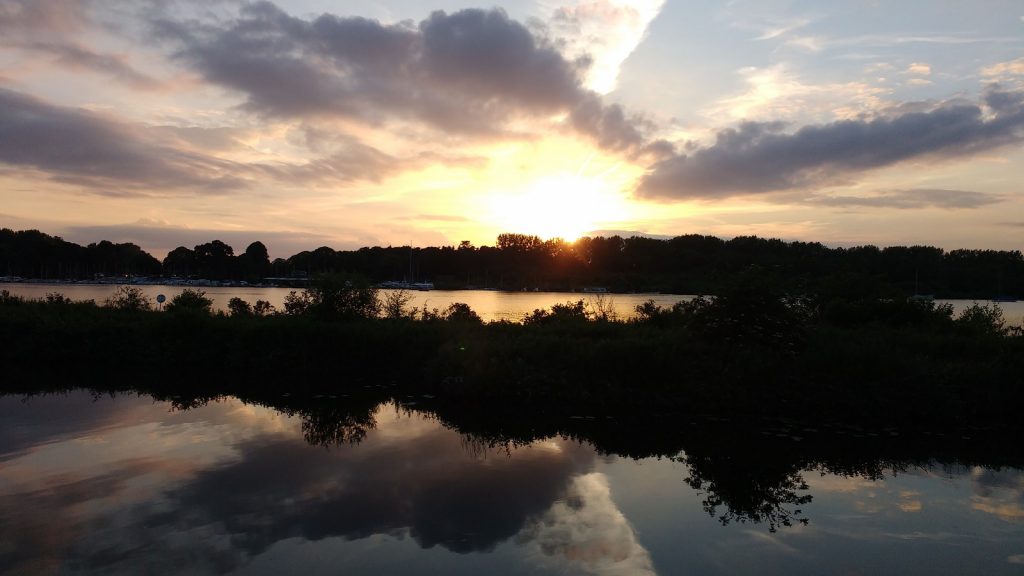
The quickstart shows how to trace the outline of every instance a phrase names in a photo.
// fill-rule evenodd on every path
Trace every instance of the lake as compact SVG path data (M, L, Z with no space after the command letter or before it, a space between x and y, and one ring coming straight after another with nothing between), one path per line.
M818 439L818 430L764 431L742 438L721 437L707 422L672 422L667 429L683 429L676 446L673 434L648 435L623 422L606 422L583 415L558 425L564 432L530 437L503 431L500 418L424 408L427 398L330 398L250 402L228 397L204 403L180 399L174 404L143 395L101 396L77 390L63 395L0 398L0 574L495 574L651 575L656 574L1021 574L1024 569L1024 472L1014 458L983 456L995 452L989 443L933 437L926 445L893 431L880 438L853 430Z
M664 308L694 296L662 294L597 294L561 292L508 292L484 290L465 290L455 291L433 290L424 292L413 291L410 307L443 309L455 302L466 303L486 321L504 320L518 321L536 309L549 309L552 305L581 300L590 302L600 297L612 304L620 319L635 317L635 307L650 299ZM117 287L113 285L12 283L0 284L0 288L28 298L43 298L49 293L58 292L74 300L95 300L98 304L109 298ZM292 289L287 288L220 287L202 287L203 292L212 299L215 310L227 311L228 300L236 296L252 303L259 299L268 301L279 310L283 309L284 299ZM1024 325L1024 301L999 303L1008 325ZM181 292L185 288L178 286L138 285L151 299L162 293L169 299ZM938 300L952 304L956 313L976 302L971 300Z

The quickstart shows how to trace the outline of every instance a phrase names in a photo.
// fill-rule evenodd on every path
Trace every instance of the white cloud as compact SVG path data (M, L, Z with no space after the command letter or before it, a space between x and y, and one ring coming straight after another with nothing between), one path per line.
M593 60L587 79L587 87L599 93L608 93L615 89L621 66L646 36L649 25L659 15L665 0L578 0L573 4L556 8L551 24L553 31L565 45L569 58L588 57Z
M931 66L926 63L915 62L910 64L904 73L907 75L918 76L929 76L932 72Z
M1024 58L1019 58L1013 61L997 63L982 69L982 75L990 78L1021 75L1024 75Z
M861 114L873 112L883 107L882 97L887 90L861 82L814 84L804 82L800 75L784 64L779 64L766 68L749 67L738 71L747 86L742 93L724 98L703 112L719 125L749 119L780 121L822 121L854 117Z
M656 574L650 554L640 543L632 526L612 499L607 477L599 472L574 477L566 498L558 502L533 526L525 530L519 537L532 548L531 553L539 564L565 569L567 564L581 573L609 576L625 575L640 576Z

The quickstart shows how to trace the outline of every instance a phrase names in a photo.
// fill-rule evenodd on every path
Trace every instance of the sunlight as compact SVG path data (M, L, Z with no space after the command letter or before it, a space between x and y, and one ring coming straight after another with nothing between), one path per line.
M610 226L622 221L627 215L628 207L621 193L614 189L615 185L599 176L586 176L563 173L537 180L519 193L500 194L492 198L490 209L494 220L503 231L537 235L542 238L561 238L567 241L572 241L589 232Z

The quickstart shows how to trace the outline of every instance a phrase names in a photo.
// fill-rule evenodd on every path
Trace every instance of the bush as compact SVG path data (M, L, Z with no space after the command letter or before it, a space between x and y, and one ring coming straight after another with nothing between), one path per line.
M378 298L378 290L369 285L364 279L342 275L323 275L317 277L309 288L300 293L290 292L285 301L285 312L289 315L303 315L329 320L349 320L373 318L380 315L381 304Z
M238 297L233 297L229 300L228 307L228 311L231 316L253 316L253 308L248 302Z
M229 316L238 317L260 317L267 316L274 313L274 306L267 301L263 300L257 300L255 304L251 305L246 301L238 297L234 297L229 300L228 307Z
M21 296L13 295L7 290L5 289L0 291L0 305L6 305L19 304L24 302L24 300Z
M269 301L263 300L258 299L253 306L252 310L254 315L259 316L267 316L272 314L275 312L275 308Z
M599 293L587 300L586 307L588 316L593 320L603 322L611 322L618 320L618 315L615 309L614 300L610 297Z
M411 302L413 297L411 293L403 289L391 290L384 292L382 303L382 313L385 318L395 319L408 318L413 318L415 314L415 309L411 310L406 306Z
M166 308L167 312L172 313L179 313L210 314L212 309L213 300L206 297L204 291L187 288L170 300Z
M984 305L975 303L970 306L961 312L955 321L958 325L962 326L976 333L994 335L1004 335L1007 331L1003 316L1002 309L997 305Z
M118 288L111 297L105 301L105 306L116 309L131 311L147 311L152 309L152 301L144 294L142 290L136 287L123 285Z
M443 319L450 322L456 322L476 324L481 324L482 320L478 314L470 308L468 304L455 302L450 305L443 314Z
M59 293L54 292L52 293L47 293L44 300L46 304L55 305L62 305L71 304L72 300L68 297L66 297Z
M536 325L558 323L573 323L586 322L588 318L585 304L583 300L579 300L575 302L568 302L564 304L556 304L551 307L550 311L538 309L523 319L524 325Z

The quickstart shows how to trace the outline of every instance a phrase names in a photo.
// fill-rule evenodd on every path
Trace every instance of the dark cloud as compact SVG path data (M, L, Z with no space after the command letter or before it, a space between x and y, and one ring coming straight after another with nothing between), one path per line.
M43 171L55 180L84 186L94 193L109 195L133 195L187 190L209 192L226 192L238 188L243 182L232 174L238 166L225 161L164 146L150 141L140 128L84 110L54 106L32 97L9 90L0 89L0 163L16 167Z
M411 538L423 548L439 546L458 553L489 550L522 532L566 496L575 477L592 470L596 456L591 448L569 441L552 441L555 446L509 451L494 448L437 425L390 425L392 434L363 433L374 425L373 405L360 405L303 415L303 431L317 440L362 437L361 445L311 446L296 436L274 432L249 436L235 429L244 439L232 444L231 455L211 461L190 453L114 459L100 468L83 463L8 486L0 496L0 511L7 522L0 524L0 539L16 544L16 555L0 555L0 571L21 569L43 561L60 562L96 573L144 573L171 566L177 571L227 573L285 540L361 539L380 534ZM193 422L230 425L239 405L232 401L227 405L197 410ZM125 415L113 425L124 429L145 422L168 422L167 405L157 404L144 414ZM61 427L73 439L96 427L87 420L79 426ZM21 410L38 418L53 411ZM173 426L166 433L187 435L187 430ZM338 425L350 431L342 436L333 431Z
M0 88L0 163L19 168L44 172L55 181L83 186L91 193L113 196L156 196L235 192L257 181L275 181L290 185L336 184L364 180L379 181L399 172L439 163L472 163L478 160L424 152L408 157L394 157L351 138L336 138L327 155L299 164L280 162L240 163L219 158L212 153L241 147L234 129L171 127L146 127L130 124L86 110L55 106L24 94Z
M153 400L136 398L119 398L116 402L109 398L80 391L65 394L41 394L33 396L8 395L0 397L0 462L23 455L33 447L77 437L85 433L99 434L127 420L146 417L157 418L166 413L166 408L154 404ZM53 417L40 418L38 413L47 413Z
M797 189L838 182L862 172L915 160L963 157L1024 141L1024 92L1009 91L991 85L978 105L958 100L942 103L924 111L904 111L872 119L850 120L804 127L793 133L784 133L778 124L745 123L736 128L720 131L714 144L682 153L655 164L638 188L638 195L647 198L714 198Z
M245 108L268 117L306 118L334 115L379 125L394 119L421 122L450 133L477 135L509 134L511 122L523 118L549 119L568 113L571 127L595 138L605 148L626 150L643 144L643 126L617 106L609 106L581 84L587 61L567 61L556 48L499 9L435 13L415 27L407 23L384 25L374 20L323 15L311 21L293 17L267 1L244 5L235 20L215 24L164 18L153 21L156 35L179 46L174 56L199 72L209 82L240 92L246 96Z
M931 207L949 209L973 209L1001 202L1002 196L971 191L940 189L913 189L892 191L872 196L819 196L811 198L811 202L830 206L847 207L871 207L905 209L914 209Z
M388 447L363 445L356 449L309 455L309 449L289 440L243 445L240 461L202 474L180 491L170 495L175 505L164 521L179 524L213 524L224 527L233 542L252 557L282 539L299 536L312 541L336 536L356 540L376 534L409 534L423 547L441 546L458 553L488 550L519 533L527 522L545 512L565 492L572 477L593 465L593 452L565 443L563 452L527 451L509 456L493 453L485 459L470 458L459 435L445 430L436 430ZM395 463L401 462L401 472L396 474Z

